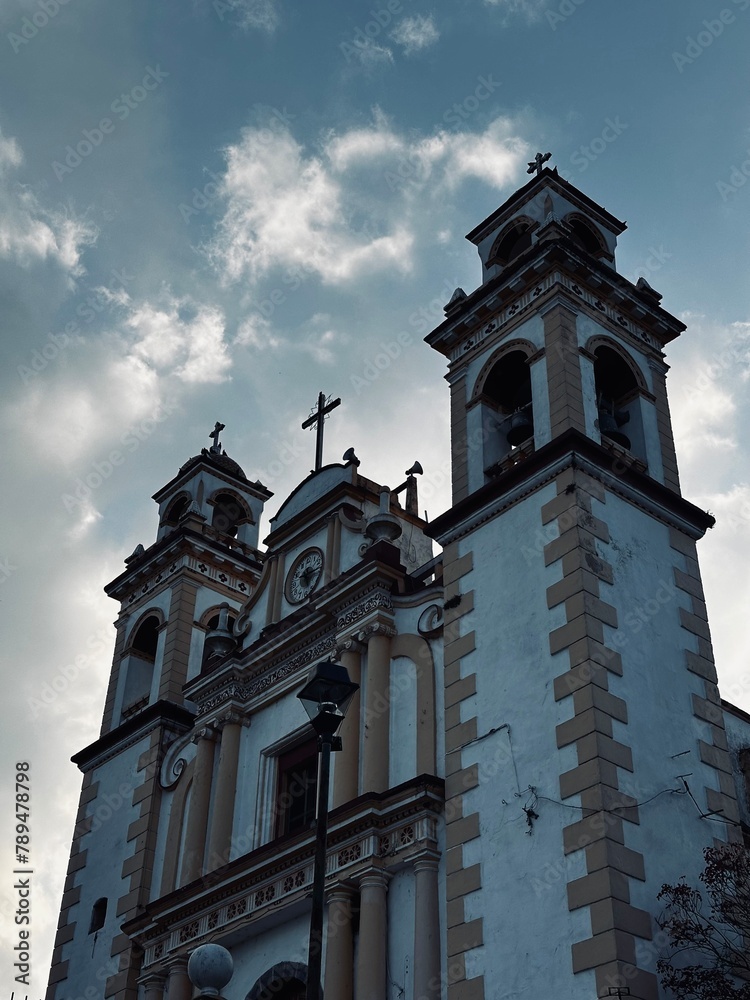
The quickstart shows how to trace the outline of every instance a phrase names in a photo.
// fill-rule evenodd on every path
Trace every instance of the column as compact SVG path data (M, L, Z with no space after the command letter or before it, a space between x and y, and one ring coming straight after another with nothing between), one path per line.
M360 919L357 967L357 1000L386 1000L387 925L387 905L386 901L387 877L385 873L379 870L372 870L362 877L360 883Z
M415 861L415 920L414 943L414 1000L439 1000L441 994L440 943L438 879L438 861L434 858L425 858Z
M166 980L166 975L161 971L153 971L141 977L138 981L144 988L144 1000L164 1000L164 987Z
M214 802L209 841L207 870L211 871L228 863L230 852L237 784L241 733L244 720L238 713L230 712L220 720L221 738Z
M185 841L183 865L179 884L184 885L197 878L202 874L210 798L214 756L215 736L213 730L205 728L198 731L193 739L197 744Z
M389 626L377 624L370 627L371 633L367 641L367 665L364 719L362 792L385 791L388 787L389 779L390 653L391 637L396 632Z
M333 808L356 798L359 792L360 727L361 705L361 692L357 691L350 705L339 732L342 739L343 750L335 755L335 763L333 789ZM354 640L349 640L339 648L340 661L347 670L352 681L361 684L361 653L365 647Z
M193 986L187 974L187 967L188 961L187 956L178 956L169 963L169 974L167 984L167 996L168 1000L192 1000L193 992Z
M326 937L325 1000L351 1000L353 993L353 940L351 919L353 891L343 886L332 890L328 897L329 901Z

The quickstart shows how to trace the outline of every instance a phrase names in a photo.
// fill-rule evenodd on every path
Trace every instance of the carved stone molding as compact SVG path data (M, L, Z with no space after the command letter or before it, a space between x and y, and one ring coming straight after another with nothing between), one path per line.
M366 626L358 633L356 637L359 641L364 642L373 635L385 636L389 638L394 638L398 633L396 629L392 626L381 622L375 622Z
M384 590L379 590L350 608L337 619L337 630L343 630L367 615L377 611L393 612L393 605L390 594Z
M444 617L443 608L437 604L432 604L423 611L418 621L417 630L420 635L426 638L434 638L438 636L442 633L444 624Z

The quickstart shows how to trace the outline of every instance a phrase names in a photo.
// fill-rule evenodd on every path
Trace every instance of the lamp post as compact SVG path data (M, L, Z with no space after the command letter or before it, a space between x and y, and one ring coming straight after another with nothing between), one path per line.
M317 663L312 669L305 685L298 695L318 736L319 759L316 831L312 909L310 924L306 1000L320 1000L320 981L321 977L328 809L330 766L330 753L342 749L340 737L336 735L353 697L359 686L350 680L347 669L342 665L329 660Z

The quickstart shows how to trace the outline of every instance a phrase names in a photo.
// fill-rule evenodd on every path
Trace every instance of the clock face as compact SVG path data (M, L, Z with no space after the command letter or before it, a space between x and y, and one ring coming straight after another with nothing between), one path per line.
M317 585L321 576L323 568L323 553L318 549L310 549L299 557L288 574L286 585L286 595L289 602L294 604L301 603L311 594Z

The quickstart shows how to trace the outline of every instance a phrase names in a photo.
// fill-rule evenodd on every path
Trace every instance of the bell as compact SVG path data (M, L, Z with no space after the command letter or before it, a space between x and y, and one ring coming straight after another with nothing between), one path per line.
M610 412L605 409L599 409L599 427L601 435L624 447L625 449L630 450L631 446L631 442L627 435L619 429L624 424L628 422L630 418L630 414L626 411L618 411Z
M506 435L507 440L511 447L516 447L533 435L533 424L526 409L515 411L511 416L509 429Z

